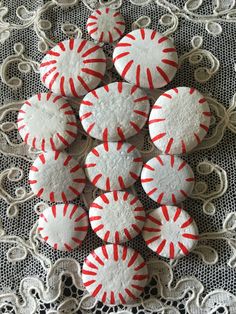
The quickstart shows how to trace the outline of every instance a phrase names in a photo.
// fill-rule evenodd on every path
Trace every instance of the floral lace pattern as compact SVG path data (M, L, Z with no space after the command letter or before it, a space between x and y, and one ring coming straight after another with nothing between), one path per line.
M19 313L106 313L189 313L197 314L220 313L236 313L236 290L234 282L236 259L236 216L234 211L235 175L236 118L235 69L233 54L235 47L232 37L236 27L236 5L235 0L220 1L188 0L169 1L165 0L38 0L33 2L25 1L23 6L11 5L9 1L0 1L0 43L2 52L0 64L1 90L0 125L0 151L1 159L0 184L0 253L1 259L0 312ZM37 230L37 217L48 204L39 201L30 190L27 180L29 167L40 152L22 142L18 133L16 124L17 114L25 99L36 93L46 91L39 79L39 64L45 52L60 40L72 37L90 38L85 30L86 21L91 11L101 6L107 6L120 9L126 21L126 31L143 27L157 29L174 40L179 54L180 66L178 74L168 88L181 85L194 86L204 93L209 103L212 114L210 132L204 141L190 154L184 157L193 168L197 179L191 198L184 202L183 207L190 211L199 228L200 240L196 248L189 256L170 262L151 253L145 246L140 236L127 244L140 251L147 261L150 275L149 284L140 298L135 304L110 307L103 305L88 295L81 282L81 264L90 251L103 243L90 231L81 248L70 253L56 252L41 242ZM69 149L70 154L83 164L86 154L99 142L91 139L84 133L81 126L78 138ZM159 153L148 137L148 128L144 127L140 134L128 140L140 150L145 161ZM102 44L107 57L107 70L103 84L120 79L112 66L111 58L114 45ZM76 202L87 209L94 198L102 192L88 184L84 192ZM129 189L140 198L148 212L158 205L146 197L139 182ZM149 92L153 103L162 91ZM73 108L78 114L79 99L73 102Z

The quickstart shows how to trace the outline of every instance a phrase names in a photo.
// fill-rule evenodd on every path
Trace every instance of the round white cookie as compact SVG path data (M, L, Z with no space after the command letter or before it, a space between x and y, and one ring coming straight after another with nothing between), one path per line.
M134 302L142 292L148 281L148 271L146 263L140 254L136 251L128 247L115 244L110 244L99 247L89 254L89 255L85 260L82 270L82 280L85 287L92 296L105 304L124 304Z
M149 160L143 167L141 175L141 183L144 190L149 197L155 201L161 204L172 205L184 201L191 193L193 189L194 185L194 174L191 168L185 161L178 157L173 155L160 155Z
M208 103L201 93L196 90L197 89L186 87L179 87L167 91L160 96L152 108L149 119L149 132L152 141L157 148L166 154L183 154L190 151L200 143L206 135L208 131L210 123L211 114Z
M119 39L123 34L125 30L125 22L123 17L119 11L113 9L106 7L108 8L102 8L98 9L91 14L88 19L86 27L89 34L94 40L101 42L107 42L111 43Z
M75 114L67 100L66 100L60 96L55 95L51 93L41 93L32 97L24 103L19 111L17 123L18 123L18 130L23 140L29 145L36 149L44 151L53 150L62 150L73 142L77 137L77 126Z
M116 69L123 79L138 86L151 89L160 88L168 84L174 77L178 68L178 58L175 47L171 40L154 30L148 29L137 29L124 36L119 42L114 50L113 57L113 61Z
M138 133L142 128L146 122L148 117L150 106L148 98L145 92L138 88L127 83L119 82L115 82L99 88L87 94L81 103L80 110L80 119L84 129L91 136L97 139L105 141L117 141L124 140Z
M91 183L100 189L108 191L119 190L125 189L135 183L136 180L138 180L141 170L142 166L142 160L140 152L136 148L136 147L128 143L122 142L106 142L99 145L92 149L92 151L87 155L84 166L86 174Z
M106 242L117 243L122 243L132 239L140 233L143 227L145 220L145 211L141 203L138 198L131 194L127 192L121 191L115 191L103 194L96 198L90 206L89 213L89 218L91 226L94 232L102 239Z
M40 215L38 222L38 230L43 240L45 241L56 250L70 251L77 247L81 245L87 233L88 227L88 218L87 214L84 209L77 205L71 204L60 204L58 205L54 205L45 209Z
M31 167L29 173L29 183L34 194L46 201L57 202L67 202L72 200L78 197L84 189L86 181L83 169L81 167L76 160L69 155L65 152L48 152L38 156Z
M40 66L40 72L42 83L53 92L60 95L70 97L79 97L87 93L91 90L97 87L103 78L106 67L106 58L103 50L92 42L84 39L75 39L71 38L71 39L60 42L50 50L47 53L43 59Z
M197 225L193 219L189 215L186 211L180 208L173 206L168 206L164 205L160 207L153 210L147 217L143 230L142 234L145 241L148 247L159 255L166 257L170 259L174 259L188 254L192 251L197 244L199 238Z

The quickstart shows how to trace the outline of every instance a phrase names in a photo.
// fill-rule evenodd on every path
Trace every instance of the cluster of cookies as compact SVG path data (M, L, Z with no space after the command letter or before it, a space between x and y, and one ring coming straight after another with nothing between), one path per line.
M142 88L155 89L167 85L175 76L178 66L178 57L172 41L154 30L146 29L139 29L125 35L116 45L113 55L113 62L118 73L126 82L116 82L97 88L104 76L106 67L106 57L101 47L90 41L79 39L71 39L59 43L46 54L42 61L40 68L41 80L51 92L38 94L26 101L19 112L18 121L18 129L22 138L26 143L42 152L36 159L30 169L29 176L29 183L33 192L41 199L54 203L62 203L46 208L40 216L38 223L38 231L42 239L55 249L69 251L80 245L85 237L90 223L93 230L101 239L112 244L105 245L94 250L85 260L82 271L82 278L85 286L92 296L105 303L112 304L126 303L135 300L142 292L148 280L148 273L145 261L137 251L121 245L141 233L148 247L159 255L172 259L188 254L196 245L198 238L198 230L194 221L185 210L176 206L191 194L194 184L194 175L190 166L177 155L189 152L202 141L208 131L211 113L204 97L195 88L183 87L174 88L163 93L152 107L150 115L150 105L148 96ZM119 39L125 31L124 19L118 11L106 8L94 11L88 20L87 29L92 38L101 42L112 42ZM88 135L103 142L87 155L84 165L80 164L64 150L77 138L78 123L68 98L84 96L79 109L79 115L82 126ZM125 141L130 137L136 135L148 121L151 140L162 153L143 164L141 155L137 148ZM90 205L89 214L80 206L69 203L82 193L87 179L96 187L106 192L97 197ZM147 216L140 200L126 190L141 177L143 189L149 197L161 205Z

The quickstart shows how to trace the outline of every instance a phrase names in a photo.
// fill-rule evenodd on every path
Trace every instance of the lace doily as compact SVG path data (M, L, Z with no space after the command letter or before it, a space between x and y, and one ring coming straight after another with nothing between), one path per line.
M1 259L0 278L0 313L123 313L189 313L193 314L236 313L236 299L235 270L236 263L235 162L236 134L235 57L236 5L234 0L169 0L63 0L11 1L3 0L0 4L0 34L1 56L0 74L1 78L0 137L1 166L0 181L0 255ZM190 154L184 157L194 169L197 180L191 199L184 202L183 207L188 209L198 226L200 234L200 241L193 253L172 263L151 253L140 236L127 243L131 247L139 250L148 262L150 277L149 285L135 305L109 307L104 305L89 296L82 284L80 266L86 256L95 248L101 245L102 241L91 231L80 249L67 253L55 251L39 240L36 231L38 214L47 206L31 193L27 180L29 168L39 152L22 143L17 131L16 120L17 113L25 99L37 93L46 91L39 79L39 63L45 52L57 42L70 37L81 37L90 39L85 29L86 21L92 10L99 6L109 6L120 9L126 21L126 32L142 27L157 29L174 40L180 57L180 68L175 78L167 87L184 86L194 86L206 96L213 114L210 132L201 145ZM68 149L81 163L92 147L98 144L86 135L81 129L78 140ZM139 135L127 141L139 147L145 161L159 153L150 142L147 127ZM108 58L106 75L103 84L117 80L118 76L112 65L111 58L113 49L113 45L105 44L103 48ZM76 202L86 209L100 192L88 184L83 194ZM130 189L140 197L147 211L158 206L144 194L139 182ZM150 92L153 102L161 91ZM78 103L74 107L78 114Z

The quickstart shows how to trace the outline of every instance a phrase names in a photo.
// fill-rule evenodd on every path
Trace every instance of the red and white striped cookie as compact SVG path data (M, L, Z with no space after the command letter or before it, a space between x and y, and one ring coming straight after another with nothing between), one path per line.
M78 197L84 189L86 181L84 172L83 170L76 160L69 155L65 152L48 152L38 156L31 167L29 173L29 183L34 194L46 201L57 202L67 202L72 200Z
M151 89L160 88L168 84L174 77L178 68L178 58L175 47L171 40L154 30L148 29L137 29L124 36L119 42L114 50L113 57L113 61L116 69L121 76L125 80L138 86Z
M191 168L185 161L178 157L173 155L160 155L149 160L143 167L141 175L141 183L144 190L149 197L158 203L163 204L170 205L182 202L190 195L193 189L194 185L194 174Z
M24 103L19 111L17 123L18 123L18 130L23 140L29 145L35 148L43 151L54 150L62 150L73 142L77 137L77 126L75 114L70 105L65 99L60 96L55 95L51 93L41 93L32 97Z
M136 147L128 143L124 142L105 142L97 146L87 155L85 162L85 171L88 178L92 184L101 189L106 191L121 190L126 188L134 184L139 178L142 167L142 160L140 152L136 148Z
M107 242L118 243L122 243L132 239L140 233L143 227L146 218L145 211L139 199L132 194L122 191L115 191L103 194L96 198L90 206L89 213L89 218L91 226L94 232L102 239Z
M45 241L56 250L69 251L81 245L87 233L88 227L88 218L87 214L83 208L73 204L60 204L58 205L54 205L45 209L40 215L38 222L38 230L43 240Z
M93 12L88 19L87 24L87 30L90 36L95 40L101 42L107 42L111 43L119 39L123 34L125 30L125 22L123 17L120 13L119 11L113 9L107 8L100 8Z
M42 82L44 85L55 93L63 96L72 97L80 97L96 87L102 81L106 67L106 59L103 50L92 42L82 39L73 39L73 38L59 43L49 51L43 59L40 66L40 73Z
M147 245L151 250L162 256L170 259L174 259L188 254L197 244L199 238L197 225L193 219L189 215L186 211L180 208L173 206L168 206L164 205L160 207L153 210L147 217L143 230L142 234Z
M85 287L91 295L100 301L106 304L124 304L134 302L144 290L148 280L148 270L145 262L140 253L128 247L115 244L110 244L99 247L89 254L89 255L85 260L82 270L82 280Z
M117 141L124 140L138 133L145 124L148 117L150 106L148 98L145 92L135 86L121 82L115 82L94 90L86 95L81 103L80 112L80 118L84 129L89 135L100 140Z
M201 93L194 88L184 87L179 87L167 91L160 96L152 108L149 120L149 132L152 141L157 148L166 154L183 154L190 151L200 143L206 135L208 131L210 123L211 114L208 103Z

